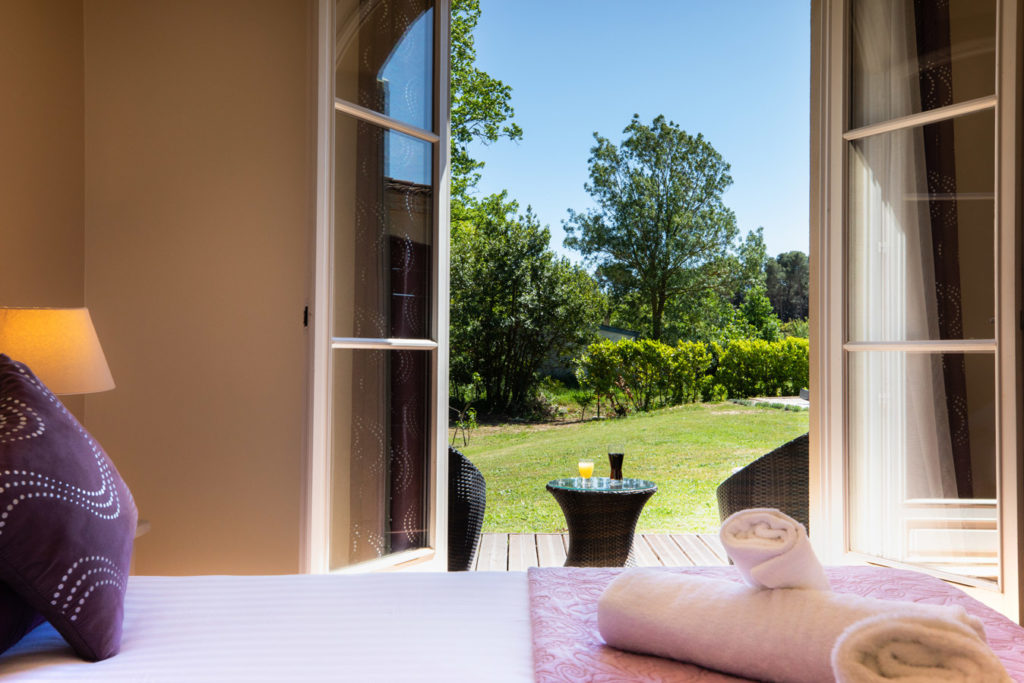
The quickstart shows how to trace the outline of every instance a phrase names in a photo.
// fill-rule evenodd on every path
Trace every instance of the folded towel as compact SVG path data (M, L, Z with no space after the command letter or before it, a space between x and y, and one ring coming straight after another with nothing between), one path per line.
M935 681L970 683L1008 683L1011 679L1000 661L977 631L960 622L898 613L867 618L852 625L840 636L832 653L833 670L839 683L882 683L889 681L908 683L929 683Z
M983 637L982 625L961 607L885 601L848 594L800 589L763 590L730 581L652 569L626 570L611 583L598 601L598 629L607 644L616 648L680 660L755 680L818 683L833 680L831 653L838 638L850 625L874 615L894 613L948 620L965 625Z
M804 526L779 510L767 508L752 508L735 512L723 522L720 532L721 542L743 577L752 586L766 588L807 588L823 590L830 590L828 579L811 546Z

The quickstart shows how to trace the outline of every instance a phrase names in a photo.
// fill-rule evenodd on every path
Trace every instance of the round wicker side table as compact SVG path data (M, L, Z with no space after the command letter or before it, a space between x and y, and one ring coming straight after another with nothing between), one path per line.
M636 524L646 502L658 489L652 481L636 479L611 480L604 477L593 477L589 479L575 477L550 481L546 487L562 508L569 532L569 545L565 566L611 567L633 565L632 548Z

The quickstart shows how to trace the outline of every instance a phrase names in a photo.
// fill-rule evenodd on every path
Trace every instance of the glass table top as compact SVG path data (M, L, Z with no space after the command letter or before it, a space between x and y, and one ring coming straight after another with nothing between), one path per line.
M627 478L620 480L613 480L607 477L591 477L587 479L580 477L571 477L549 481L547 486L555 489L571 491L613 492L639 492L657 489L656 483L648 480Z

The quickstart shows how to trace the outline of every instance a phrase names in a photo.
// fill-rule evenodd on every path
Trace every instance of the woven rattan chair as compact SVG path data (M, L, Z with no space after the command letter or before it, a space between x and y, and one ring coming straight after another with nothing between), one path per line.
M720 516L723 521L734 512L748 508L765 507L776 508L802 523L809 530L809 458L808 435L804 434L761 457L733 474L719 485L717 492Z
M486 484L483 475L466 457L453 447L449 447L448 502L448 571L467 571L472 568L480 538L486 504Z

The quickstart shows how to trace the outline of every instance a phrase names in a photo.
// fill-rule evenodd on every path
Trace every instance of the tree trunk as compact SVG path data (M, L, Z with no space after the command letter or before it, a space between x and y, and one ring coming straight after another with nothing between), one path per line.
M662 317L662 310L658 303L660 298L658 292L651 292L651 299L652 331L652 339L659 342L661 337Z

